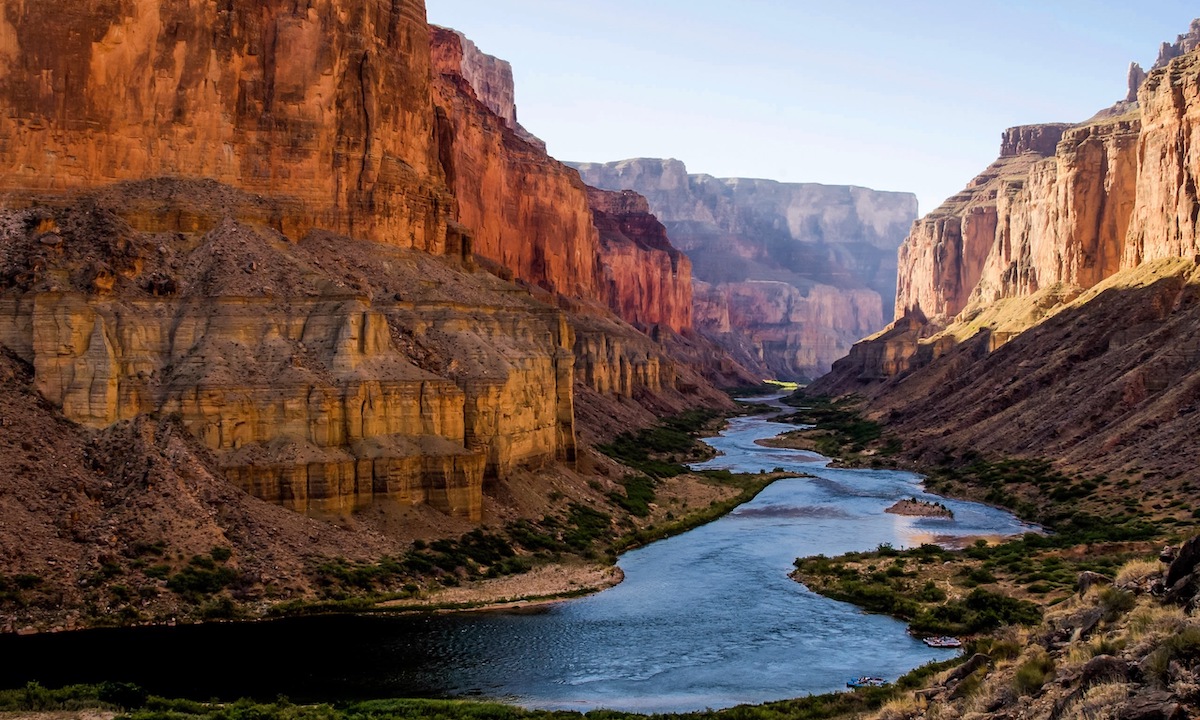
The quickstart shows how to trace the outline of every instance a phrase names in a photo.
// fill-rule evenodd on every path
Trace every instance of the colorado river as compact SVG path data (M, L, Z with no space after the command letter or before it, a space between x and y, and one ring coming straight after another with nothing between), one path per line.
M817 596L788 578L794 557L872 549L883 543L908 547L932 536L1014 534L1031 530L1008 512L924 493L919 476L897 471L833 469L812 453L765 448L753 442L795 428L756 417L734 419L722 436L708 441L724 454L703 466L751 473L781 468L814 476L780 481L728 516L690 532L628 553L619 560L626 578L621 585L594 596L557 604L531 614L478 613L452 616L328 617L266 623L139 629L0 638L0 655L20 659L17 669L3 672L6 687L36 678L45 684L115 680L134 681L157 693L223 699L246 695L270 699L281 693L301 702L399 696L483 696L540 708L590 709L599 707L648 712L694 710L768 701L844 689L847 677L876 674L890 680L927 661L950 657L954 652L930 649L906 633L904 624ZM884 513L897 499L914 496L942 502L954 512L954 519L903 517Z

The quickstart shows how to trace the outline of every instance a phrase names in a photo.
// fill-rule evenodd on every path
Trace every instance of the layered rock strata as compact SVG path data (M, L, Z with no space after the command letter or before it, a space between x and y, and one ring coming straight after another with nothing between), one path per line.
M894 296L895 250L916 213L916 199L908 194L875 192L865 189L691 175L680 161L640 159L615 163L577 165L587 183L611 190L631 189L647 197L652 211L662 220L672 241L692 259L696 282L694 310L696 327L764 375L798 378L821 373L859 338L883 326L882 306ZM741 298L770 295L774 309L761 323L742 311ZM768 289L762 282L779 284Z
M1187 33L1178 36L1174 43L1163 42L1151 71L1161 69L1173 60L1200 48L1200 19L1192 21ZM1149 76L1139 63L1133 62L1130 67L1129 76L1129 90L1126 102L1136 102L1142 85Z
M573 337L563 315L487 274L468 275L422 254L315 232L296 244L270 230L226 219L206 233L139 233L122 221L119 211L94 200L62 211L39 209L5 214L3 291L0 295L0 342L33 366L36 388L70 419L98 429L148 413L175 415L215 454L229 478L253 495L298 509L351 509L382 495L409 503L426 503L452 514L479 519L484 478L574 457L572 386L574 376ZM121 198L164 189L161 181L114 191ZM208 186L184 184L173 191L177 197L202 198ZM189 215L220 212L218 200L206 209L190 201Z
M471 88L476 98L504 122L505 126L512 130L522 139L545 151L545 144L518 123L513 70L509 62L482 52L475 43L458 31L438 26L431 26L431 41L432 64L436 71L461 75Z
M504 62L483 54L458 32L434 27L432 38L435 75L434 86L440 105L445 108L450 131L442 150L445 170L455 192L459 220L472 234L474 252L507 268L515 278L576 301L602 303L639 328L661 323L678 332L690 329L690 278L685 258L662 236L654 218L634 199L618 205L600 195L594 196L596 208L577 172L547 155L544 146L531 140L515 121L511 71Z
M665 228L651 212L647 200L633 191L612 192L589 188L589 201L600 239L603 274L602 291L609 306L621 317L636 327L647 328L661 325L679 334L692 329L692 297L691 262L684 254L672 246Z
M3 7L0 27L0 185L10 204L0 220L0 343L29 363L36 388L70 420L98 430L148 414L178 417L232 481L257 497L299 509L353 509L381 495L478 520L484 480L575 458L574 384L630 398L641 392L677 393L675 365L632 327L613 321L604 341L576 338L564 309L604 316L609 305L646 329L687 330L691 302L685 259L654 235L652 220L624 207L604 245L578 173L554 161L517 123L510 68L451 31L428 28L421 0L319 0L300 7L276 0L185 6L155 0L51 2ZM474 270L475 255L500 263L509 282Z
M1005 132L1000 159L969 183L967 188L915 223L898 251L899 265L895 310L897 317L916 312L934 322L946 322L962 310L980 281L1001 224L998 206L1022 191L1033 166L1052 153L1068 126L1061 124L1016 127ZM1006 223L1003 231L1011 232Z

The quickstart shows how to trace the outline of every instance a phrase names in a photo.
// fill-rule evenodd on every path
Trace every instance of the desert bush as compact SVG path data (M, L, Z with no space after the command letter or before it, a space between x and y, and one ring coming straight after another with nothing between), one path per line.
M1136 642L1146 637L1156 637L1175 633L1187 620L1186 613L1180 608L1172 606L1148 605L1138 608L1129 614L1127 623L1128 633L1131 640Z
M1116 576L1115 581L1117 585L1128 585L1137 583L1153 576L1163 574L1163 564L1157 560L1134 560L1121 567Z
M1165 687L1169 682L1169 676L1170 666L1173 661L1192 661L1200 656L1200 627L1194 626L1189 626L1177 633L1169 636L1147 657L1142 666L1147 678Z
M1043 652L1039 652L1020 664L1015 674L1013 683L1016 691L1022 695L1032 695L1038 693L1045 684L1053 677L1055 666L1054 660L1048 655Z
M1133 593L1113 587L1104 587L1099 594L1100 607L1104 612L1105 620L1110 622L1131 611L1136 606L1136 598Z

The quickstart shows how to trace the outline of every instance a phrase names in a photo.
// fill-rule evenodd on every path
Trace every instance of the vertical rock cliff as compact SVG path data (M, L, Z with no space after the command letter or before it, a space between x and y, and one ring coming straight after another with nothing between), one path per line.
M650 211L647 199L631 191L613 192L589 188L589 200L599 235L604 276L602 286L608 304L618 315L637 327L646 328L661 325L679 333L692 330L692 299L691 262L684 254L672 246L665 228Z
M0 28L0 190L12 198L105 186L115 182L165 176L209 178L252 193L289 201L287 211L268 221L294 240L316 227L434 253L445 252L445 229L451 202L443 181L435 141L435 121L429 87L429 40L422 0L315 0L304 5L277 0L193 4L148 0L49 0L3 5Z
M852 188L741 179L722 180L702 175L690 175L680 161L639 159L607 164L577 164L587 183L612 190L632 189L646 196L654 213L665 223L670 237L692 259L696 285L695 318L697 328L764 373L793 378L814 376L824 371L858 339L881 328L895 293L895 250L916 213L916 199L911 195ZM760 319L753 310L752 303L764 302Z
M57 210L40 208L5 213L0 275L0 342L33 367L35 387L69 419L99 429L146 414L174 414L215 456L229 478L255 496L299 509L353 509L379 497L432 505L450 514L479 519L483 479L508 476L514 469L574 459L572 335L562 314L484 274L468 275L423 253L315 232L296 244L271 230L225 217L232 192L193 181L159 181L126 185ZM121 219L120 210L138 197L149 197L189 217L208 217L214 229L204 232L139 233Z
M485 55L457 31L433 27L434 87L452 130L442 158L456 195L459 221L471 232L475 252L508 268L516 278L576 300L603 302L629 322L639 325L665 323L677 332L690 328L690 281L685 260L656 229L657 222L631 198L623 208L601 195L591 196L576 171L555 160L516 123L511 68L503 61Z
M489 100L503 111L499 98L512 96L512 91L498 89L499 73L483 84L476 68L483 64L457 32L434 27L431 34L436 62L433 85L438 104L444 109L449 130L443 134L443 165L457 201L458 220L471 232L474 252L507 267L518 278L567 297L598 299L600 270L598 240L584 186L577 173L547 156L542 149L521 139L503 116L496 114L477 93L468 76L474 77Z
M898 318L910 313L918 313L935 322L944 322L956 315L964 308L981 278L1001 225L997 207L1021 191L1033 166L1052 153L1067 126L1062 124L1013 127L1004 133L1000 158L959 193L915 223L900 248L895 312ZM1006 225L1003 232L1010 233L1011 229Z
M510 71L504 62L486 55L455 30L432 28L435 95L445 115L446 139L442 146L442 161L456 197L457 219L468 233L474 253L500 265L517 280L548 292L547 302L563 303L577 315L597 315L598 308L607 307L625 322L655 335L660 328L675 334L690 332L692 325L691 265L686 257L672 246L663 228L637 194L606 193L588 189L576 171L552 158L516 124ZM579 380L593 391L630 398L642 389L655 393L676 391L674 363L664 355L664 345L645 344L628 325L576 320Z
M479 519L484 478L503 478L518 469L575 459L573 334L563 313L490 276L464 272L470 237L450 221L456 205L445 180L446 128L432 101L429 29L420 0L320 0L302 5L275 1L192 5L154 1L6 3L0 24L0 187L10 200L0 224L0 342L32 367L35 388L69 419L97 430L147 414L174 415L208 448L229 479L258 497L298 508L352 509L379 496L432 505L449 514ZM562 282L566 287L594 288L594 254L584 253ZM590 229L591 213L580 189L578 220Z

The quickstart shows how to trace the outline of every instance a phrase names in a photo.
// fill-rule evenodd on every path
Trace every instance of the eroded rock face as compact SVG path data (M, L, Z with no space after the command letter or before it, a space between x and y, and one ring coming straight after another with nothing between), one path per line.
M41 209L6 214L0 311L0 342L33 366L35 387L70 419L98 429L148 413L173 414L216 455L228 478L253 495L298 509L351 509L380 496L432 505L450 514L479 519L484 478L505 476L515 469L574 459L572 335L563 315L483 273L469 275L421 253L314 232L296 245L271 231L228 220L204 234L137 233L107 207L88 203L61 211ZM50 227L61 242L43 243ZM118 196L137 195L138 187L128 186ZM191 187L190 198L203 195L204 187Z
M420 0L316 0L302 5L282 0L183 3L160 0L47 0L34 3L7 3L0 10L0 188L11 198L99 187L122 181L167 176L211 179L256 194L291 200L291 210L271 219L275 228L296 240L314 227L442 254L452 201L445 189L435 141L435 123L429 88L429 48L424 6Z
M692 300L691 261L671 245L665 228L651 212L645 198L631 191L613 192L589 188L589 200L600 239L603 270L602 288L608 304L618 315L637 327L646 328L662 325L678 333L692 330Z
M1003 298L1026 296L1058 283L1086 290L1121 269L1121 259L1136 196L1138 140L1141 124L1137 118L1104 121L1066 130L1054 156L1034 165L1024 183L1010 185L1011 190L997 198L998 227L971 302L983 306Z
M1187 139L1195 136L1200 123L1200 54L1193 52L1173 61L1165 67L1152 73L1142 88L1139 101L1143 109L1143 128L1140 138L1140 160L1136 182L1137 196L1124 253L1124 267L1162 258L1195 256L1200 253L1200 201L1197 189L1197 178L1200 171L1200 151Z
M512 67L509 62L482 52L475 43L458 31L431 25L431 41L432 64L435 71L461 75L472 89L477 99L503 121L505 125L523 139L545 151L545 144L522 127L518 122L515 98L515 86Z
M572 299L605 304L629 323L641 328L662 324L679 333L691 328L690 263L667 239L661 226L642 201L589 193L576 171L546 155L543 145L529 142L515 119L511 72L506 63L482 54L463 35L451 30L433 28L434 87L451 129L443 152L447 173L458 199L458 220L471 231L473 251L506 267L519 279Z
M1055 458L1079 472L1146 472L1143 488L1157 492L1171 487L1150 477L1177 478L1197 462L1191 442L1198 388L1195 363L1200 251L1196 218L1200 213L1195 181L1200 162L1188 141L1200 123L1200 51L1193 51L1152 72L1140 90L1138 106L1119 115L1104 114L1064 131L1052 157L1042 158L1035 152L1002 159L963 193L917 224L902 253L901 299L911 311L886 332L860 344L811 390L824 394L861 393L870 397L870 408L923 452L971 452ZM963 226L971 213L993 214L992 229L950 242L926 228ZM938 316L924 318L925 307Z
M810 377L814 370L829 364L849 350L847 336L864 337L876 329L881 312L879 295L867 289L847 290L817 284L804 290L790 283L771 281L748 281L715 285L696 283L697 325L724 347L729 348L735 359L749 366L766 366L779 377L799 378Z
M1041 125L1013 128L1004 133L1001 158L970 183L967 188L915 223L899 251L898 289L895 310L897 318L916 313L932 321L945 323L964 308L981 279L1002 222L998 214L998 205L1021 191L1033 166L1055 148L1067 125Z
M693 260L693 276L703 283L694 291L696 328L718 340L743 362L754 362L761 373L787 377L810 377L823 371L857 339L883 326L883 315L873 316L874 308L894 296L895 249L916 213L915 197L899 193L880 193L864 189L741 179L722 180L702 175L689 175L683 163L675 160L638 159L606 164L576 164L587 183L611 190L631 189L647 197L653 212L663 221L673 242ZM777 308L785 306L789 321L805 323L787 332L769 320L759 329L752 313L732 312L739 319L730 326L730 302L762 294L762 288L736 286L763 280L791 285L791 300L783 301L779 292L774 293ZM878 302L864 301L862 294L875 292ZM807 308L814 314L800 317Z

